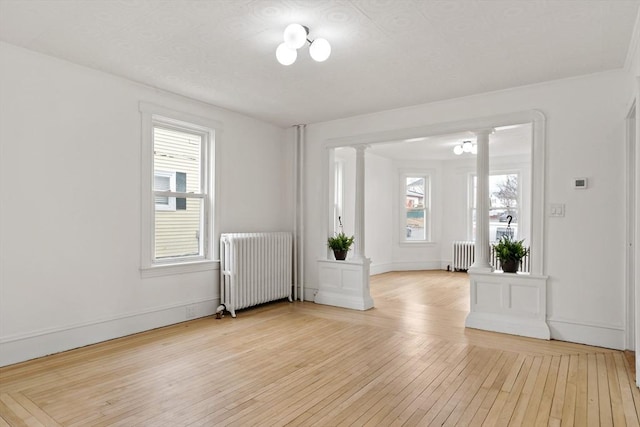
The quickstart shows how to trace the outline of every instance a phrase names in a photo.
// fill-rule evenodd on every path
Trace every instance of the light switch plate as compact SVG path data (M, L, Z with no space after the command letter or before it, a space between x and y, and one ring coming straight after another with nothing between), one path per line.
M565 204L550 204L549 207L549 216L554 217L564 217L565 215Z

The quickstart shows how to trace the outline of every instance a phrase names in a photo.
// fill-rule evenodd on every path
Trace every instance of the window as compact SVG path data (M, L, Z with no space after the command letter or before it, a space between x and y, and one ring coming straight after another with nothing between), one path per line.
M402 210L404 212L402 216L402 240L410 242L415 241L427 241L430 239L429 226L429 203L429 180L427 175L403 175L402 180L402 192L403 196L402 201L403 205Z
M337 233L343 231L342 226L342 221L344 201L344 161L342 160L336 159L334 163L334 204L334 232Z
M170 126L160 120L156 120L153 125L154 165L154 187L153 191L155 200L154 237L154 261L190 257L204 257L204 249L200 236L206 235L204 216L204 205L206 194L203 183L202 164L206 135L200 131L191 128Z
M212 209L213 205L212 190L213 140L214 132L212 128L191 122L169 118L163 114L154 114L156 108L140 104L143 115L143 168L143 231L142 269L161 271L163 267L212 262L214 246L211 241ZM194 267L184 271L196 271L209 268L200 268Z
M502 236L507 235L514 238L518 238L518 228L520 192L519 177L518 173L503 173L501 174L491 174L489 178L490 208L489 214L490 222L490 241L498 241ZM477 203L476 198L477 176L472 174L469 189L469 240L475 240L476 230L476 211Z

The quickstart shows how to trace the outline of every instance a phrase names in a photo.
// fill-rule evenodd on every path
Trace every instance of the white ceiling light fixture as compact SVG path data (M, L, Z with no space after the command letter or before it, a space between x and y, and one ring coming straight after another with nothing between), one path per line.
M473 143L471 142L473 141L463 141L462 143L455 146L454 146L453 150L454 154L459 155L463 155L461 154L465 153L477 154L477 145Z
M309 49L310 55L316 62L322 62L329 58L331 51L331 47L328 41L323 38L318 38L312 41L308 39L309 28L295 23L287 26L284 32L283 37L284 42L280 44L276 50L276 57L279 63L286 66L293 64L297 58L297 49L303 47L307 41L310 45Z

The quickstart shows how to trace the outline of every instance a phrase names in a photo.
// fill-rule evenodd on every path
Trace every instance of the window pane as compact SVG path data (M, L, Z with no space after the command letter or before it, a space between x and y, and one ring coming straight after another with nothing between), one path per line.
M186 198L186 209L181 210L165 211L156 209L155 216L155 258L160 259L164 258L202 255L202 246L200 241L201 231L203 199Z
M159 191L171 191L170 180L170 176L164 176L154 175L154 190ZM168 205L169 203L169 198L165 196L155 196L155 204Z
M407 240L425 240L425 226L426 222L425 205L425 181L424 177L406 177L406 201L405 205L406 211L405 236Z
M491 241L497 241L503 236L507 235L514 238L518 238L519 198L519 191L518 174L496 174L489 177L490 206L489 211L489 220L490 224L489 235ZM477 177L473 175L472 184L472 192L470 200L471 206L471 234L470 239L475 240L476 219L475 214L476 201L475 197L477 181ZM509 223L509 216L511 216L511 222Z
M177 177L180 182L176 182L176 187L185 187L172 189L173 191L186 192L193 192L200 193L201 173L201 155L202 135L169 129L155 126L154 129L154 175L172 173Z

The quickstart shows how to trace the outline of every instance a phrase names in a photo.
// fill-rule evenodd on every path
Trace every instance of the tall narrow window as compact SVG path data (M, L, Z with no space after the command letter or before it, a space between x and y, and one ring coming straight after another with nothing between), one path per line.
M429 181L427 176L412 176L405 175L403 178L403 208L404 214L402 217L403 228L402 233L404 241L429 241Z
M207 135L194 129L173 127L161 122L156 122L153 127L154 173L154 185L153 192L155 203L154 230L154 261L192 257L204 257L204 248L201 236L206 236L204 216L206 194L203 170L203 152L206 145Z
M143 277L211 270L215 268L216 246L213 241L215 229L214 202L215 148L214 134L221 125L216 122L158 106L141 102L140 109L142 116L142 147L141 168L142 172L141 225L141 273Z
M489 216L490 220L490 241L498 241L502 236L507 235L514 238L518 238L519 201L520 197L519 175L515 173L503 174L491 174L489 178L490 206ZM469 188L469 238L475 241L476 229L476 208L477 204L476 197L477 177L473 174Z
M344 160L335 160L334 165L334 232L338 233L342 231L342 223L344 200Z

